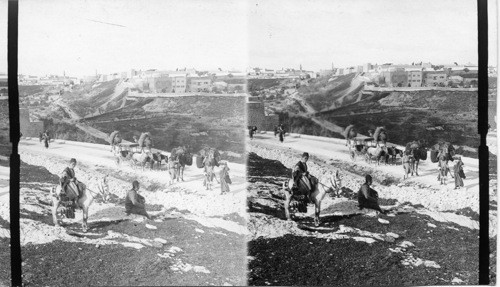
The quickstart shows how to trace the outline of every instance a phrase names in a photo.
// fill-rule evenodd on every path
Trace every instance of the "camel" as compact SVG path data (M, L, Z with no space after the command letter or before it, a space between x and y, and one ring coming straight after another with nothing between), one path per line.
M351 124L345 129L343 134L346 139L346 146L351 146L351 141L353 138L357 136L357 132L354 127L355 126Z
M387 134L385 128L383 127L377 127L374 133L373 134L374 141L375 141L377 146L378 146L380 141L381 142L383 143L383 146L385 146L388 138L387 139Z
M313 185L313 190L309 192L307 196L309 200L315 205L315 211L314 222L315 226L320 226L320 219L321 203L327 193L332 193L336 190L339 191L340 179L337 172L336 178L332 176L329 179L331 186L327 186L326 184L322 183L316 179L317 182ZM287 220L292 220L292 215L290 210L292 199L296 199L296 196L291 193L291 189L293 185L293 179L289 179L287 187L287 182L283 182L283 191L285 195L285 204L284 202L285 214ZM309 181L305 176L301 180L306 186L311 186Z
M98 184L99 187L97 192L92 191L86 187L83 183L79 182L78 183L72 182L68 183L67 189L72 191L66 192L67 196L69 194L78 195L78 199L76 201L76 208L81 208L83 212L83 216L82 229L84 233L88 231L87 219L88 221L88 212L89 208L96 196L100 195L105 203L109 197L109 188L107 182L107 176L104 176ZM62 190L60 184L52 188L51 193L53 197L52 204L52 212L53 224L56 226L60 226L57 216L57 210L61 203L64 198L61 195ZM67 201L71 201L72 199L66 197ZM78 188L79 188L81 192L78 192Z
M152 146L152 141L151 136L149 132L145 132L144 134L143 132L137 142L142 151L146 150L151 151Z
M118 131L114 131L110 134L109 139L109 140L111 147L111 151L114 152L117 146L122 142L122 138L120 132Z

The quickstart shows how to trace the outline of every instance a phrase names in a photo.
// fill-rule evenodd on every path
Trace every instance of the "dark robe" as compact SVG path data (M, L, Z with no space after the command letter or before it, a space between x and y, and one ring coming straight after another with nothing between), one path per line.
M462 165L463 167L463 162L460 160L458 160L454 166L454 174L455 184L455 188L459 188L464 186L463 180L461 176L461 173L464 177Z
M361 187L358 192L358 200L359 208L361 209L366 208L373 209L378 211L383 212L378 203L378 194L375 190L371 188L365 183L361 186Z
M148 213L146 212L145 205L145 198L140 195L133 189L129 190L126 196L125 201L125 211L127 215L134 214L142 215L148 217L146 218L150 218Z

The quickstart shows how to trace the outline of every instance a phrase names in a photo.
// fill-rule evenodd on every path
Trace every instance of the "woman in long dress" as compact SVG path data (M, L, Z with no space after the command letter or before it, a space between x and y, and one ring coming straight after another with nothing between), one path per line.
M454 167L454 173L455 185L455 189L458 189L464 186L463 179L462 181L462 176L464 176L463 171L463 165L464 165L460 158L459 157Z
M228 163L223 163L222 166L222 168L220 172L220 176L221 194L222 194L230 192L229 184L232 183L227 181L228 177L229 179L229 173L228 175L229 168L227 164Z

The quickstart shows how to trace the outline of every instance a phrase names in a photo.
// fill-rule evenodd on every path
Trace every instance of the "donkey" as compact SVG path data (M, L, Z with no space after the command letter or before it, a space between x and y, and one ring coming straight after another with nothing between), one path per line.
M364 145L358 144L351 144L347 147L349 147L349 151L351 159L354 161L355 161L357 156L361 156L366 154L366 150Z
M335 190L333 186L328 187L328 186L315 179L316 182L313 184L312 189L308 194L309 200L314 203L315 207L315 211L314 222L315 226L320 226L320 219L321 203L327 193L334 193ZM285 203L284 201L285 215L288 220L292 220L290 209L290 204L294 196L291 191L294 183L293 179L289 179L287 187L287 182L283 182L283 191L285 195ZM302 177L301 181L310 187L312 185L306 177ZM336 182L340 184L339 180L332 176L329 180L332 185Z
M402 159L403 155L403 151L399 149L394 146L392 146L387 148L387 156L391 158L391 162L394 164L396 164L396 157L399 155Z
M372 157L375 157L377 161L377 165L381 164L380 163L380 158L386 155L386 151L380 146L375 147L365 147L366 153L366 160L371 164L372 161Z
M418 168L420 160L426 160L427 158L427 151L426 142L421 140L417 141L414 141L407 144L405 149L405 153L412 154L415 160L414 163L413 169L415 172L416 176L419 176L418 172Z
M144 171L144 168L147 162L151 163L150 164L150 168L152 167L153 161L153 156L151 152L149 151L144 150L140 153L134 153L132 156L132 160L136 166L138 164L142 167L142 171Z
M107 175L97 181L98 192L89 190L83 183L77 183L80 188L81 192L79 194L77 184L74 182L69 183L67 187L72 189L74 193L78 195L76 202L76 207L82 209L83 213L83 218L82 227L83 233L88 231L87 219L88 221L88 212L89 208L96 196L101 196L105 203L109 198L109 188L107 179ZM53 196L52 203L52 212L53 224L56 226L60 226L57 216L57 210L61 203L63 198L62 199L61 193L62 191L61 186L59 184L51 189L51 195Z

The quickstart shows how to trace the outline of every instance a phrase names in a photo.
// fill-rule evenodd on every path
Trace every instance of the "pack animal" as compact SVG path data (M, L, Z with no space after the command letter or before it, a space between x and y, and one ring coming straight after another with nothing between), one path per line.
M346 139L346 146L351 146L352 142L352 139L357 136L357 132L354 127L354 125L349 125L344 131L344 136Z
M110 134L110 139L111 151L114 152L122 141L122 137L120 133L117 131L115 131Z
M60 226L60 224L57 215L57 211L62 202L66 201L70 201L74 199L74 198L67 197L67 194L73 194L77 197L76 204L76 208L82 209L83 215L82 228L83 232L88 232L88 226L87 222L88 218L88 212L89 208L94 200L97 196L101 196L105 203L109 197L109 188L107 182L107 178L106 176L100 180L103 182L98 183L98 191L96 192L90 190L82 183L79 184L80 192L77 186L74 182L68 184L67 188L72 189L72 192L67 192L63 194L61 189L61 185L57 185L51 189L52 201L52 214L53 224L56 226Z
M366 150L364 145L358 144L353 144L349 145L349 150L350 156L353 161L355 161L357 156L362 156L366 154Z
M412 169L412 174L413 176L413 171L415 172L416 176L419 176L418 172L418 168L420 160L426 160L427 158L427 149L426 145L424 141L414 141L407 144L405 150L405 154L410 154L414 157L414 161Z
M385 158L386 153L384 149L380 146L376 146L378 147L365 147L366 151L366 159L371 165L372 159L372 157L375 157L378 165L380 164L380 158L384 157Z
M161 170L162 161L164 161L167 165L168 163L168 156L165 155L160 152L154 152L156 153L152 153L152 157L151 168L153 168L155 164L156 164L159 170Z
M117 165L121 165L124 162L131 162L132 160L133 153L127 150L123 150L119 147L114 150L114 154L116 162Z
M399 149L394 146L391 146L387 148L387 154L390 159L391 157L391 162L392 164L396 164L396 159L398 155L402 158L404 153L403 151Z
M187 147L178 147L173 149L172 148L171 157L171 158L179 164L178 169L179 170L178 174L178 178L183 181L184 181L183 175L185 168L186 165L191 167L193 159L193 155L189 152L189 148Z
M143 172L146 165L146 163L149 163L150 169L152 166L152 161L153 157L151 152L143 150L141 153L134 153L132 156L132 160L134 164L135 165L139 165L142 169Z

